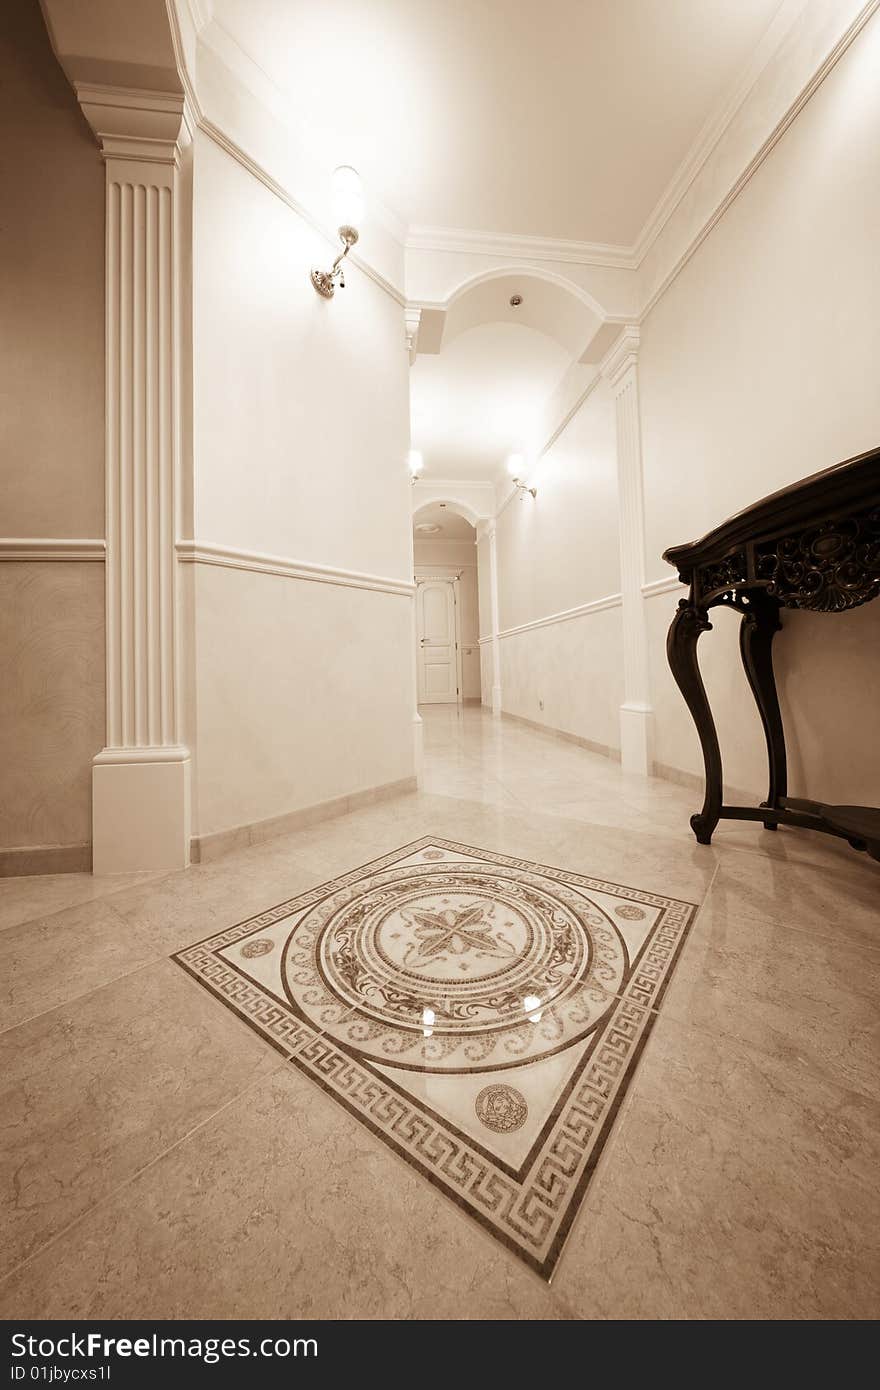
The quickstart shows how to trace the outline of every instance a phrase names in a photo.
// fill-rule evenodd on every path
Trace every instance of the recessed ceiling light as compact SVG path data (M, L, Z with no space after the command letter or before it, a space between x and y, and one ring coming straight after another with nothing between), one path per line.
M438 525L430 523L419 523L415 525L415 530L420 533L431 534L437 533L441 531L441 527Z
M509 302L511 308L519 308L523 302L523 298L520 294L516 293L511 296Z

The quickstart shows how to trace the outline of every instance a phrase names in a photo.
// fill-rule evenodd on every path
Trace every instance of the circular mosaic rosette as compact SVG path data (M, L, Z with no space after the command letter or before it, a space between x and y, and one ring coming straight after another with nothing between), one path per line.
M583 1037L602 1017L623 982L627 964L626 948L617 929L605 912L566 884L503 866L452 863L396 867L335 890L308 910L287 942L283 965L284 984L290 1001L307 1020L373 1060L435 1071L489 1071L546 1055Z

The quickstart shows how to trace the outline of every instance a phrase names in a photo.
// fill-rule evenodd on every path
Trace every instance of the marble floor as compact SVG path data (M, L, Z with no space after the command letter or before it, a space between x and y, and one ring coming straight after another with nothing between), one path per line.
M631 1318L869 1318L880 1312L878 1035L880 867L829 838L722 823L712 847L696 846L686 824L696 796L667 782L629 778L603 757L474 708L426 708L424 788L176 874L97 880L78 875L0 881L0 1317Z

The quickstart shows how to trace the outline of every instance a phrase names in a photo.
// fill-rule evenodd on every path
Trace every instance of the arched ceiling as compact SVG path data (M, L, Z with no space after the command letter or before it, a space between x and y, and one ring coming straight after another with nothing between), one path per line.
M467 541L476 543L476 531L474 526L456 510L454 503L433 502L419 508L413 515L413 532L415 541ZM425 527L437 527L436 531L425 531Z

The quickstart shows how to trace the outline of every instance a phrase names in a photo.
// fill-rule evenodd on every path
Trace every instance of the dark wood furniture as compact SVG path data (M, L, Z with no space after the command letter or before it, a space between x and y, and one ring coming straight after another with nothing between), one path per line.
M826 615L855 608L880 595L880 448L809 477L762 500L723 523L699 541L666 549L663 558L677 569L690 594L681 600L668 634L667 653L671 670L695 721L705 762L705 796L702 810L690 819L698 842L708 844L719 819L757 820L773 831L780 825L801 826L837 836L880 861L880 808L832 805L788 797L785 740L773 670L772 643L784 608L804 609ZM759 808L723 805L721 755L714 721L698 665L697 646L701 633L712 628L707 613L714 607L734 608L741 613L740 650L746 675L757 705L766 740L769 765L769 797ZM877 727L866 731L866 738L878 739Z

